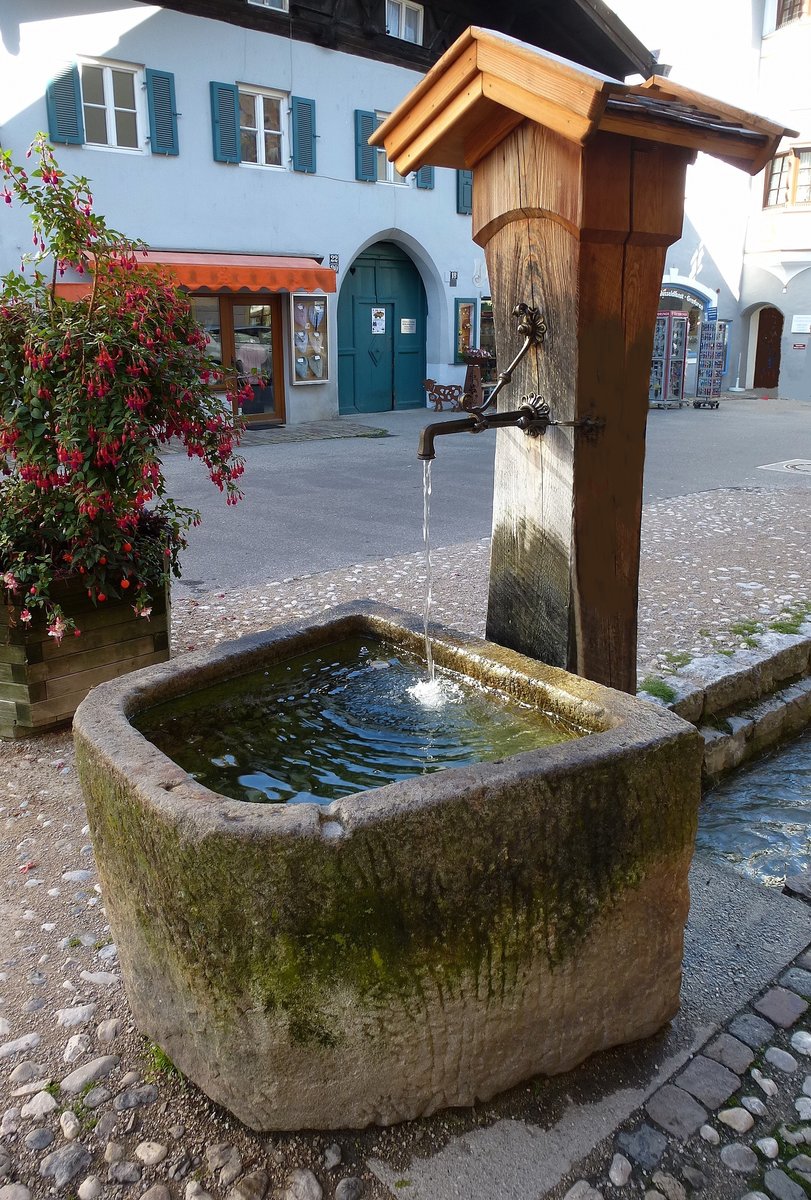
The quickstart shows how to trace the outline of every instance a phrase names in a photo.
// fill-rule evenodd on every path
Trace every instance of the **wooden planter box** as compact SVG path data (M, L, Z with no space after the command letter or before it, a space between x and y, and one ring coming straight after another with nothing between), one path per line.
M87 596L85 582L71 579L60 584L54 595L81 630L81 637L68 633L60 644L47 635L45 619L37 615L28 627L19 621L19 608L0 606L0 738L17 738L51 730L69 721L89 690L97 684L169 658L170 611L167 593L154 602L150 618L136 617L130 601L109 601L95 607Z

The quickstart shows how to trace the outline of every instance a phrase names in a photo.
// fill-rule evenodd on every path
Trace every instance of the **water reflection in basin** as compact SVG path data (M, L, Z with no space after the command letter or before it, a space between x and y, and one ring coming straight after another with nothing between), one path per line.
M135 723L142 733L201 783L222 794L246 801L280 803L313 801L326 804L339 797L442 769L495 760L579 736L579 731L497 691L484 689L467 677L438 669L434 681L425 680L425 664L392 645L357 637L291 658L274 666L165 703L140 714Z

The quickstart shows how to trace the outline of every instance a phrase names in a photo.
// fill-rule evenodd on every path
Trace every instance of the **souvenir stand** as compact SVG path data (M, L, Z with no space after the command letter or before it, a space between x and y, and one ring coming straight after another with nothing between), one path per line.
M676 311L663 311L658 313L656 319L649 389L649 400L651 407L664 408L680 407L687 402L684 396L686 362L689 328L688 313Z
M699 346L696 397L693 402L695 408L706 407L718 409L723 375L725 371L728 346L729 321L705 321L702 325Z

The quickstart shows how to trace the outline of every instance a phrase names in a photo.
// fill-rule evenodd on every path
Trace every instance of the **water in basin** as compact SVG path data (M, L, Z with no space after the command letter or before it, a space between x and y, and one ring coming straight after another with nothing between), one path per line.
M357 637L291 658L271 667L154 707L139 715L134 723L144 735L206 787L236 799L257 802L328 802L346 795L437 770L493 760L576 737L583 732L465 677L437 668L434 682L425 680L425 665L399 648Z
M707 793L700 808L697 848L768 885L781 886L786 876L797 874L811 867L811 733L810 729L803 736L735 772Z

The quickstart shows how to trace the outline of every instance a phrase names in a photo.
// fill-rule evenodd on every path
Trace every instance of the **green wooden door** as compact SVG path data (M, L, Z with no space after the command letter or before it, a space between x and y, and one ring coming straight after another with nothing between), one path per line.
M341 413L376 412L424 406L426 297L420 274L407 254L392 243L378 243L357 258L348 271L341 288L338 307L339 379L339 409Z
M383 304L355 299L355 341L357 352L357 361L355 385L355 410L365 412L379 412L393 408L394 386L393 321L393 303Z

